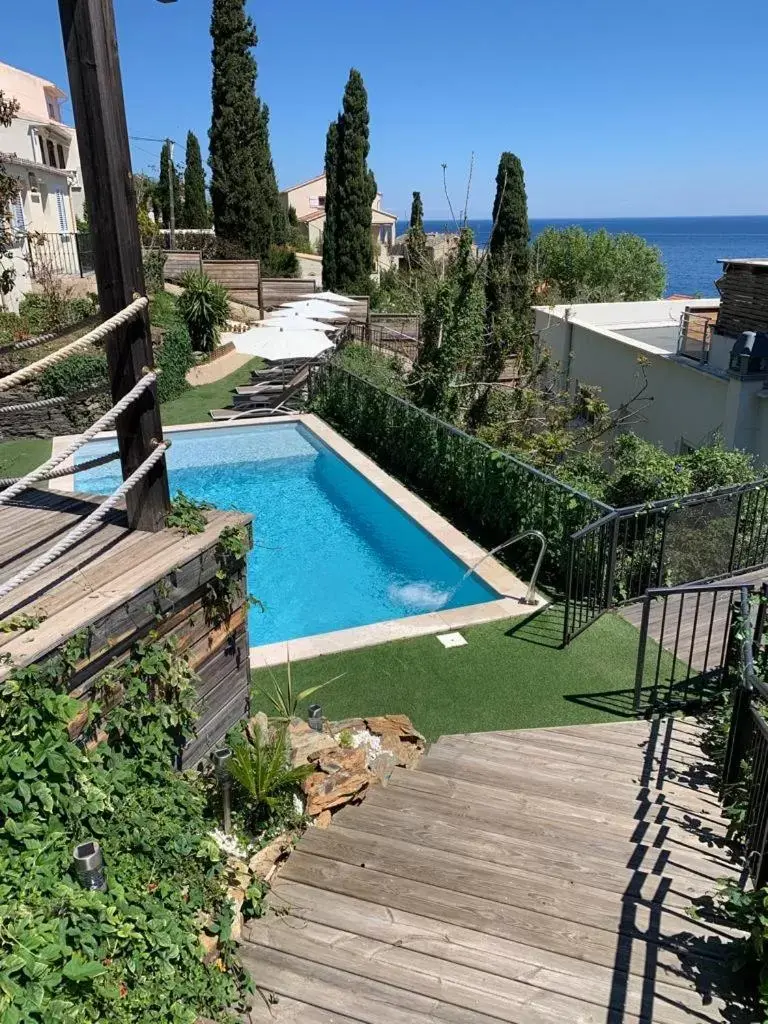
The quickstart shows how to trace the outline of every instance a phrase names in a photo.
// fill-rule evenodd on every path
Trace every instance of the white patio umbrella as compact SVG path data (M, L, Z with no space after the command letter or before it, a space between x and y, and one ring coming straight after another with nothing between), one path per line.
M354 304L355 300L341 294L330 291L321 291L323 292L308 293L298 298L305 300L323 300L338 305Z
M304 300L286 303L279 307L280 311L288 310L307 317L320 320L341 321L348 319L349 313L345 308L320 300Z
M294 330L300 329L327 332L335 329L331 324L322 322L318 320L305 317L300 313L295 313L291 311L284 310L269 314L260 326L271 326Z
M269 361L275 361L293 359L311 359L334 347L334 343L321 331L313 330L290 330L272 327L265 323L233 337L237 351L260 357Z

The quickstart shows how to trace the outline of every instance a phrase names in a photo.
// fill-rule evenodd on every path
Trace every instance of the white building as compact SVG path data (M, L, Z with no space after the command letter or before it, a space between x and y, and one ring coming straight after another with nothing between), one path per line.
M648 385L641 400L644 405L630 429L674 453L697 447L720 435L726 446L751 451L761 463L768 464L768 259L723 260L724 273L718 284L722 299L670 300L564 305L534 308L539 345L549 350L562 386L574 391L579 383L597 385L613 410L630 401L647 378Z
M63 123L63 110L66 94L53 83L34 74L0 63L0 89L6 97L18 101L19 109L9 128L0 127L0 160L19 183L20 195L11 210L11 223L19 241L13 257L17 273L17 287L10 297L12 309L22 293L29 289L35 258L43 256L54 263L58 273L77 275L80 269L73 233L77 231L77 218L82 216L85 203L75 129ZM40 237L32 251L32 268L24 255L30 253L24 238L31 233Z
M321 241L325 220L326 176L322 174L316 177L287 189L281 192L281 197L287 208L294 207L299 222L307 225L310 242L315 246ZM397 215L384 211L381 206L382 198L381 193L377 193L372 203L372 242L376 245L386 248L394 244L397 219Z

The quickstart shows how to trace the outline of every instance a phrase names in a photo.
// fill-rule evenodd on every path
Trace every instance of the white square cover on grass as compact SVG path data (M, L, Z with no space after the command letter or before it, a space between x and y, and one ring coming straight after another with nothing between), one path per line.
M450 632L452 633L441 634L436 637L445 648L452 648L467 645L467 642L463 635L458 632Z

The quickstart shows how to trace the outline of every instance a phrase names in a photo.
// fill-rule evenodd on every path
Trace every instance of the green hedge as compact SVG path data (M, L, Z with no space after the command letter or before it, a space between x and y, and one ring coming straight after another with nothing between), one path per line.
M553 587L564 586L569 535L610 511L608 507L442 421L411 404L380 389L339 366L328 363L313 374L311 394L313 409L385 468L416 490L442 513L490 548L528 529L540 530L549 541L543 575ZM525 541L508 549L503 557L525 574L531 573L538 551L537 543Z
M59 363L48 367L40 374L39 387L43 397L52 397L76 395L86 391L102 388L107 391L109 387L106 356L100 353L71 355Z
M160 372L157 384L158 401L165 403L180 396L189 386L186 380L186 374L195 362L192 346L188 332L182 324L176 324L165 330L163 342L156 353L156 365Z

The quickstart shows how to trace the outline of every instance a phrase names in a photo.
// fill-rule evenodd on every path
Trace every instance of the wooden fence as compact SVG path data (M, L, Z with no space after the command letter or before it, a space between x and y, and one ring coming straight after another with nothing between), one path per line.
M203 266L202 253L198 251L168 250L165 264L163 270L164 279L177 283L184 274L191 271L200 272Z
M314 278L263 278L261 284L264 310L272 310L286 302L298 300L316 291L316 282Z
M212 279L220 283L229 291L231 299L235 302L256 307L263 311L262 282L260 260L204 260L202 264L203 272Z

